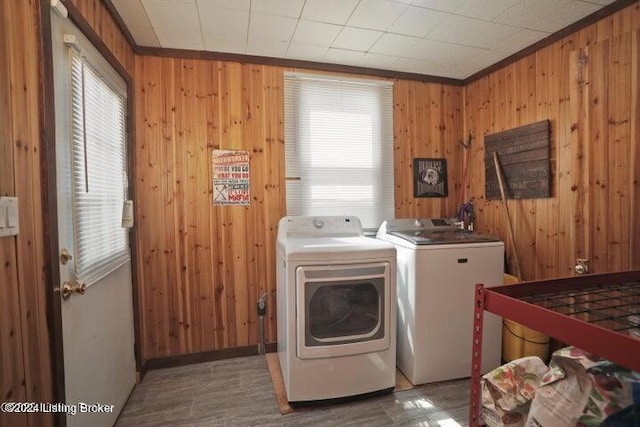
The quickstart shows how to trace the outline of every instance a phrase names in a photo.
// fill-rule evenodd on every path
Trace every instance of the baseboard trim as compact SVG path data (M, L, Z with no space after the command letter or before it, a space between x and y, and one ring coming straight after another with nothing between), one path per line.
M148 359L143 362L139 374L140 382L149 370L168 368L225 359L240 357L254 356L259 354L257 345L223 349L196 353ZM266 343L266 353L272 353L277 351L277 343Z

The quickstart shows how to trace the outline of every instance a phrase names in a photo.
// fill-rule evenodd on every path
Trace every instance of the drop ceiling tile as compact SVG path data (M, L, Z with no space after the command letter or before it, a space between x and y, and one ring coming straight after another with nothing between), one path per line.
M448 14L434 10L422 8L414 6L409 6L404 12L392 25L388 30L389 32L399 34L420 37L424 36L437 27L440 22L448 16Z
M508 38L497 44L493 48L494 50L512 53L515 53L543 39L552 33L537 31L525 29Z
M371 30L348 27L343 27L340 33L333 43L331 47L342 49L361 51L368 51L373 45L384 33L380 31Z
M393 64L392 69L404 72L415 73L439 76L446 76L450 67L446 64L428 61L422 61L405 58L400 58Z
M119 14L125 22L127 26L150 27L151 23L144 8L139 0L113 0L112 2Z
M524 1L518 4L499 15L494 21L524 28L549 32L555 32L588 15L600 8L600 6L592 3L588 3L580 1L564 0L538 0L534 1Z
M297 23L297 19L279 16L256 13L252 12L250 17L249 30L249 39L253 39L257 40L261 39L283 41L290 41Z
M204 47L201 33L172 31L166 30L156 30L156 33L162 47L166 48L198 50L203 50Z
M128 28L135 41L138 46L155 47L160 47L160 43L153 28L145 26L139 26L127 25Z
M381 69L388 69L397 59L397 57L393 56L377 54L368 52L363 55L360 59L358 65L363 67Z
M375 53L393 56L403 56L412 50L413 48L420 40L419 38L394 34L386 33L378 40L370 50L370 52Z
M163 30L188 33L196 31L200 31L197 9L195 3L191 4L170 1L158 0L143 0L143 4L146 12L156 30Z
M475 55L470 57L467 65L471 65L476 66L478 70L483 69L498 62L503 59L509 55L508 53L492 50L488 50L480 55ZM466 65L458 63L452 65Z
M412 4L416 6L432 9L449 12L453 12L465 2L465 0L414 0Z
M304 20L299 20L292 39L290 40L296 43L327 47L328 48L336 38L342 27L338 25Z
M324 56L323 61L326 62L357 66L364 54L363 52L353 51L340 49L330 48Z
M321 62L329 47L325 47L310 45L300 44L292 42L289 45L286 55L287 58L292 59L308 61L312 61Z
M472 75L481 70L482 69L475 66L469 65L454 65L449 66L447 73L447 77L458 79L464 79Z
M228 9L241 10L250 11L250 0L196 0L197 5L200 10L204 7L215 9ZM130 0L123 0L128 1Z
M348 26L378 30L387 30L393 23L404 11L408 5L387 0L361 0L348 21Z
M287 48L289 43L285 41L272 40L268 39L250 39L247 44L247 48L246 53L252 55L283 58L286 54Z
M417 43L411 51L405 55L408 58L427 61L450 64L458 64L463 65L467 63L472 62L472 58L481 57L491 52L486 49L460 45L444 42L424 39Z
M615 0L112 0L139 45L184 49L195 49L335 63L380 69L399 69L406 72L465 78L536 42Z
M460 7L455 10L455 14L463 15L469 17L491 21L495 19L499 15L508 9L520 2L522 0L466 0Z
M200 8L200 20L202 32L206 34L223 34L231 36L245 37L246 39L249 20L249 11L226 9L213 9L208 6Z
M304 0L254 0L252 3L252 10L258 13L282 16L288 17L299 18L304 4Z
M359 1L360 0L307 0L304 6L302 13L301 18L313 21L330 23L344 25L348 20Z
M450 15L434 30L428 34L427 38L435 40L439 40L469 46L485 48L492 48L492 47L517 33L519 29L515 27L456 15Z
M206 51L221 52L244 54L246 50L246 38L221 34L203 34L205 49Z

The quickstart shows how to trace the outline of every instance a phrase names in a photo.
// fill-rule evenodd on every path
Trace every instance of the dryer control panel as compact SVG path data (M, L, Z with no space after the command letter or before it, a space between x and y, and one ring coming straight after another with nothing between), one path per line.
M322 237L353 237L362 236L363 232L360 220L354 216L288 216L282 218L279 223L278 234L293 237L311 237L315 236Z

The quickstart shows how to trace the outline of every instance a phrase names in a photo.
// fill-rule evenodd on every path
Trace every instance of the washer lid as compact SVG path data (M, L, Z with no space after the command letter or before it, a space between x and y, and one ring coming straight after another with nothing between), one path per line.
M394 232L398 232L402 233L414 231L435 232L461 230L460 226L453 221L453 219L447 218L403 218L401 219L385 220L381 225L377 233L377 237L386 241L388 235L394 234Z
M395 246L391 243L367 237L340 237L290 238L285 240L280 248L285 259L289 261L307 261L318 262L333 261L348 262L352 260L395 258L396 253Z
M486 242L497 242L502 241L498 237L480 234L459 229L457 230L437 231L415 230L391 231L388 234L401 238L417 245L431 245L456 244Z

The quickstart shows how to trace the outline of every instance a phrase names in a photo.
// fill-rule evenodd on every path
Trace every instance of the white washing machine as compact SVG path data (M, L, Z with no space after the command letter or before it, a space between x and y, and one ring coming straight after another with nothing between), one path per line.
M277 307L278 355L288 400L293 402L319 400L353 396L393 388L395 384L396 346L396 298L395 291L396 269L396 250L393 244L364 236L358 217L320 217L283 217L279 223L277 245Z
M393 243L397 250L397 290L398 314L397 361L398 367L412 384L420 384L466 377L470 377L475 284L482 283L489 287L503 284L504 243L497 238L462 230L449 219L399 219L384 222L378 231L377 238ZM485 313L484 322L482 365L483 372L487 372L501 364L501 318L490 313Z

